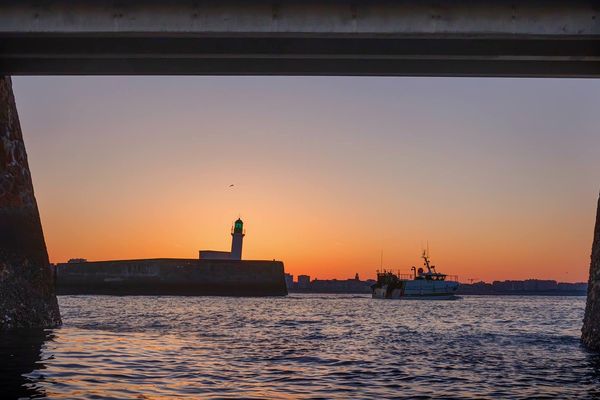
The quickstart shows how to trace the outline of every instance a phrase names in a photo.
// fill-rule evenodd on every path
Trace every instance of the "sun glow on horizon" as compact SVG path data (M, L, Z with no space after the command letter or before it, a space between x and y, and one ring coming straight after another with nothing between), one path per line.
M164 257L197 258L199 249L230 250L230 225L240 215L245 222L244 259L282 259L289 273L321 278L374 278L383 248L384 267L409 273L411 265L419 265L422 243L429 242L433 261L441 272L484 281L536 278L571 282L587 280L600 169L597 165L600 117L595 109L600 102L600 82L572 80L470 79L223 77L15 77L14 87L47 244L52 263L82 256L90 260Z

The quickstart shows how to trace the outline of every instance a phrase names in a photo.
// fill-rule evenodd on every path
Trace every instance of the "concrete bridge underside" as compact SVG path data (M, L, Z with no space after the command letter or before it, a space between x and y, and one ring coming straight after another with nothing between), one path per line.
M596 1L545 1L509 2L501 0L366 0L49 0L5 0L0 3L0 76L19 75L125 75L129 74L286 75L447 76L567 77L600 77L600 4ZM48 269L48 261L9 78L1 78L0 87L0 329L24 326L52 326L61 323ZM600 349L600 202L593 246L587 305L581 339L591 348Z
M3 0L0 4L0 74L198 74L339 75L492 76L591 77L600 75L600 8L598 2L573 0L565 1L444 0L236 0Z

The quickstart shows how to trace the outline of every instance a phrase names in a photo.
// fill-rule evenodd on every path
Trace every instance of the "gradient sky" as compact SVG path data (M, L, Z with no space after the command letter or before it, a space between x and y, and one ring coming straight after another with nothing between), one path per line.
M230 250L230 224L241 214L246 226L244 258L284 260L287 272L321 278L374 277L383 248L383 266L409 272L410 265L418 265L421 248L428 241L434 263L443 272L477 280L546 278L569 281L587 281L596 202L600 185L600 80L419 78L280 77L14 77L13 83L51 262L61 262L76 256L92 260L158 257L197 257L198 249Z

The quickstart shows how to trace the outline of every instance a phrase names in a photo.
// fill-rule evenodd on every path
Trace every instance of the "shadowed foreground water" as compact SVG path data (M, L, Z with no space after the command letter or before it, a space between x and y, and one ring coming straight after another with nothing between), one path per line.
M467 297L454 301L407 301L373 300L364 296L338 295L293 295L285 298L133 297L87 296L59 296L64 326L41 335L22 334L4 337L0 346L2 393L19 391L22 396L46 396L52 398L366 398L406 397L481 398L590 398L600 396L600 357L581 348L579 340L585 297Z

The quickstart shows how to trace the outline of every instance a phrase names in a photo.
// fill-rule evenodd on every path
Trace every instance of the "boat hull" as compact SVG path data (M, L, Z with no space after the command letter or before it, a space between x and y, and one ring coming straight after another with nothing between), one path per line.
M448 300L457 298L456 293L459 285L457 282L445 281L435 281L417 280L409 281L403 280L398 287L390 287L387 285L373 288L372 297L383 299L427 299Z

